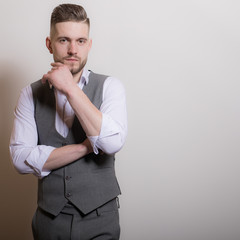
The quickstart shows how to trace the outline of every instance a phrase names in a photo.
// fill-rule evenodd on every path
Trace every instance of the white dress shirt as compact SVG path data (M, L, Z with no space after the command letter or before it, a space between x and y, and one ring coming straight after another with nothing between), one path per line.
M22 89L15 111L15 118L10 143L10 155L11 155L14 167L21 173L31 173L41 178L46 176L51 172L42 170L45 163L51 153L55 148L51 146L42 145L38 145L38 135L34 115L34 106L31 86L29 85ZM113 154L119 151L124 144L127 133L127 122L126 99L124 88L120 81L113 77L109 77L104 81L103 92L103 100L100 109L102 113L102 124L100 134L99 136L87 136L91 143L95 154L98 154L98 149L99 149L108 154ZM56 101L56 111L55 126L57 131L64 137L66 137L72 125L75 114L65 95L55 89L54 90ZM78 86L82 89L85 84L88 84L89 78L89 71L84 68L82 76L78 84Z

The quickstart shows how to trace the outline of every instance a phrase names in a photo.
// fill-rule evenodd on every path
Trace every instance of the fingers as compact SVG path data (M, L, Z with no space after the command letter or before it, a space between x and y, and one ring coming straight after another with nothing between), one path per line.
M51 63L51 65L53 68L57 67L55 68L59 67L64 66L64 64L60 62L55 62Z
M45 84L48 78L48 74L44 74L42 77L41 81L44 85Z
M50 69L52 70L48 71L48 73L43 75L42 79L41 80L44 85L48 79L49 80L51 73L53 73L53 71L57 70L59 67L63 65L62 63L58 62L54 63L51 63L52 68Z
M53 67L52 66L51 71L48 72L52 72L53 70L57 70L59 68L57 67Z
M52 86L53 86L48 77L49 75L48 74L44 74L41 80L42 84L46 84L48 82L50 90L51 88L52 90Z
M41 80L44 85L46 82L47 81L51 82L50 81L52 72L53 74L54 69L53 68L45 74L43 75ZM56 67L55 69L57 69Z
M51 63L52 69L43 75L41 80L43 84L46 84L47 80L51 89L51 86L53 86L60 91L64 91L66 89L66 85L69 84L69 78L71 81L72 77L72 76L67 66L63 64L60 62L53 62L55 63Z

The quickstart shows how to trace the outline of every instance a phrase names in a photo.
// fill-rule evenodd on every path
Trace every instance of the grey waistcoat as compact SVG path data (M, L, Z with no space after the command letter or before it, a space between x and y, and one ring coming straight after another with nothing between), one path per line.
M87 214L120 194L120 189L115 175L114 164L114 155L103 154L103 155L92 153L64 167L54 170L46 177L38 180L38 206L44 210L56 216L63 208L67 202L70 202L79 209L82 213ZM86 136L76 116L66 139L58 133L55 127L56 101L53 89L49 88L48 84L43 85L40 80L31 85L32 89L35 109L35 118L38 134L38 145L46 145L58 148L70 144L75 144L83 142ZM95 106L99 109L101 105L102 101L103 84L106 78L106 76L96 74L91 72L89 76L89 83L82 88L84 92Z

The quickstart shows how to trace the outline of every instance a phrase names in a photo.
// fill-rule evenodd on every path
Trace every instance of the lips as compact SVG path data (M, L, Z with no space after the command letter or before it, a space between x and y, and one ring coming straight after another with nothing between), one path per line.
M75 58L67 58L64 60L72 62L77 62L79 60Z

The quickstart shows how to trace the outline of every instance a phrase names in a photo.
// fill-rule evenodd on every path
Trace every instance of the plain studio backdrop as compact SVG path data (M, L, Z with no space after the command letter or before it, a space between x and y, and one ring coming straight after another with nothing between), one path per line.
M132 0L84 0L67 2L82 4L86 9L91 20L91 34L93 45L87 66L95 72L111 75L120 79L126 88L128 109L129 133L125 146L117 156L116 165L117 175L122 189L120 215L122 233L121 240L240 240L240 107L240 67L240 2L236 0L174 0L162 1L150 0L146 1ZM13 120L13 112L21 89L28 84L39 79L49 70L52 59L45 46L45 38L49 32L50 14L55 6L66 1L48 0L26 0L16 1L1 1L0 20L1 37L0 52L0 134L1 165L0 239L31 240L31 219L36 207L37 180L34 176L17 174L10 162L8 146Z

